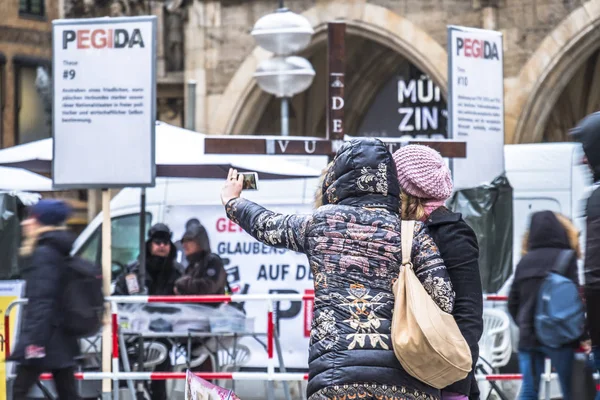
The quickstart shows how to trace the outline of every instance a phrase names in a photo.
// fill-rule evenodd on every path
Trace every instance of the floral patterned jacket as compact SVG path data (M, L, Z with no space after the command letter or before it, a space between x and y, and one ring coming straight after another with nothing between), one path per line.
M390 338L391 323L394 300L392 285L398 275L401 262L401 222L397 213L391 210L398 210L397 196L392 195L397 188L384 185L398 184L393 163L386 148L350 148L360 152L360 158L374 149L377 153L370 163L363 161L356 174L344 170L352 167L352 159L342 158L344 147L338 154L329 173L360 181L367 194L362 200L368 205L362 206L354 201L359 192L349 198L352 204L329 204L321 207L310 216L284 215L272 212L246 199L238 198L231 200L226 206L227 216L258 240L269 245L307 254L314 277L315 297L309 354L309 374L308 395L310 400L358 398L367 399L402 399L439 400L439 391L417 380L404 371L394 354ZM453 310L454 294L446 269L437 247L423 224L417 223L414 231L413 248L413 264L417 276L439 307L449 313ZM343 203L348 197L345 191L353 185L341 185L337 182L336 201ZM329 176L324 181L324 194L331 183L341 179Z

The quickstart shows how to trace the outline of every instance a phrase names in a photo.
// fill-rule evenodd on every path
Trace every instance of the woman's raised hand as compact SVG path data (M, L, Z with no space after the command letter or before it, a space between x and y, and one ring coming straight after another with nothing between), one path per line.
M226 205L231 199L239 197L242 191L243 185L243 176L237 172L237 170L230 168L228 174L227 179L224 184L221 191L221 196L222 204Z

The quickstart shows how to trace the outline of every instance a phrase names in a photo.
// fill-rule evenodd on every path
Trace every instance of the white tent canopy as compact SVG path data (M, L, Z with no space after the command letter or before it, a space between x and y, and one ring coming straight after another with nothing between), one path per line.
M319 176L320 171L294 162L287 161L278 156L252 155L204 155L204 139L206 135L169 125L161 122L157 122L156 129L156 160L157 176L170 177L225 178L229 168L235 168L242 172L258 172L260 179L279 179L313 177ZM41 173L52 173L53 140L49 138L0 150L0 166L18 167Z
M52 180L45 177L21 168L0 167L0 191L28 191L35 192L52 191Z

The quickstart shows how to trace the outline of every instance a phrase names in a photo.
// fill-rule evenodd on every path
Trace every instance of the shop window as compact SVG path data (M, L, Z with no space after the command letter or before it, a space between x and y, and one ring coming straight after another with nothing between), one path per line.
M16 120L15 129L16 143L21 144L51 137L51 88L50 73L48 68L44 66L25 64L15 64L15 71Z
M27 16L44 17L45 15L45 7L44 0L19 0L19 15L23 16Z

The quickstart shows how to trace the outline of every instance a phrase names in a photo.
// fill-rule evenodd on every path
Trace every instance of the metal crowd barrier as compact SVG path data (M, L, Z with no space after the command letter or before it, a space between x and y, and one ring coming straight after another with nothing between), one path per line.
M275 372L274 355L274 334L273 303L280 301L314 301L314 294L234 294L230 295L165 296L115 296L107 297L106 301L111 303L112 317L112 372L90 372L76 373L75 378L79 380L100 380L109 379L114 381L114 399L118 399L118 381L123 380L149 381L156 380L180 380L186 378L186 374L177 372L119 372L118 310L116 304L176 303L220 303L258 301L266 301L268 305L267 314L267 372L233 372L229 373L213 372L194 373L200 378L210 380L215 379L247 381L297 381L308 380L308 373L295 373ZM4 329L6 355L8 359L11 350L10 335L10 313L13 308L27 303L27 299L20 299L11 303L5 311L4 320L5 324ZM522 380L522 374L475 374L477 381L497 381ZM550 399L550 382L556 378L556 374L552 374L550 360L546 360L544 373L542 377L546 388L546 398ZM493 295L484 295L484 300L491 301L507 301L507 296ZM40 380L52 380L52 374L42 374Z

